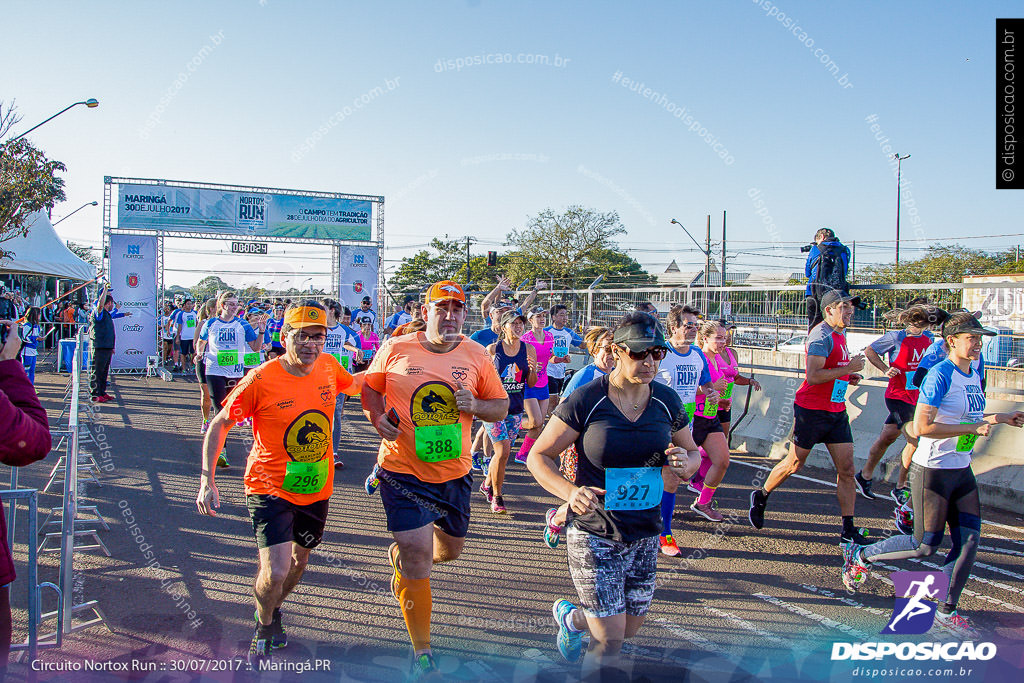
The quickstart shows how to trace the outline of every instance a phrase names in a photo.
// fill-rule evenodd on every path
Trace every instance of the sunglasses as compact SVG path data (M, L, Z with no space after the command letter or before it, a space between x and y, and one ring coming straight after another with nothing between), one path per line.
M649 354L654 360L659 361L665 358L668 350L664 347L651 347L639 352L632 351L625 347L619 346L621 350L628 354L630 358L636 361L641 361L646 359Z

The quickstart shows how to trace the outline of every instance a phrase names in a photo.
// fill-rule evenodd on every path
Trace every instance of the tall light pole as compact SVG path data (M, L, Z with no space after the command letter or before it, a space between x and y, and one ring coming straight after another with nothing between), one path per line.
M73 211L51 225L55 226L64 220L65 220L87 206L98 206L98 201L95 201L84 204Z
M896 241L895 258L895 266L894 283L899 284L899 258L900 236L900 211L901 189L901 161L910 158L910 154L901 157L898 153L894 153L893 157L897 162L897 191Z
M75 106L84 104L89 108L96 108L99 104L98 100L91 98L84 101L76 102L70 105L19 135L6 142L5 145L18 140L24 137L28 134L46 123L62 114Z

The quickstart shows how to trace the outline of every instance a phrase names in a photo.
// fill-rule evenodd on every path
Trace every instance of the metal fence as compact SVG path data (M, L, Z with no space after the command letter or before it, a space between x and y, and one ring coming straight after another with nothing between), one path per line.
M638 304L648 302L655 305L663 322L671 307L678 304L692 306L709 319L724 318L738 327L734 342L738 346L769 347L807 332L807 303L804 284L772 287L698 287L560 290L546 290L539 292L532 305L548 308L557 303L565 304L570 311L570 326L580 332L591 325L614 326L623 315L636 309ZM990 304L994 301L1020 301L1024 283L938 283L925 285L874 285L852 286L852 293L861 297L864 307L856 311L850 332L881 334L891 326L884 314L922 300L948 310L975 305L983 311L982 323L999 331L999 337L987 343L986 362L995 366L1018 367L1024 362L1024 313L1017 304L999 309ZM484 327L479 298L472 304L466 329L475 330ZM518 291L513 294L518 302L525 302L530 291Z

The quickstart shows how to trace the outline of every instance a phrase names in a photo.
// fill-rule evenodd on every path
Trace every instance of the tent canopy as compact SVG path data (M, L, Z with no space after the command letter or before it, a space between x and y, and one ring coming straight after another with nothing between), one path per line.
M0 271L14 273L31 274L85 281L96 278L96 268L76 255L68 249L64 241L59 238L49 220L45 211L40 210L30 215L28 234L2 242L2 248L15 254L13 259L0 259Z

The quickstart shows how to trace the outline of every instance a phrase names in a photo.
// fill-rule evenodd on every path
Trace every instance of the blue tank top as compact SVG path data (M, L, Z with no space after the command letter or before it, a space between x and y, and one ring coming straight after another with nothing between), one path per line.
M527 343L520 341L519 353L511 357L504 352L504 344L499 340L496 344L494 363L509 399L508 415L514 415L521 414L524 409L524 393L529 370Z

